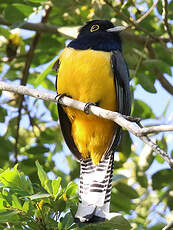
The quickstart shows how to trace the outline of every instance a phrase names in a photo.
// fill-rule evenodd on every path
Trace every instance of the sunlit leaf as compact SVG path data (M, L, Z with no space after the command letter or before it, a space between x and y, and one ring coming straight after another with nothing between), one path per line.
M98 229L103 230L108 230L106 229L112 230L116 229L121 230L126 230L124 229L128 230L132 228L131 227L129 223L122 215L118 214L110 220L103 223L91 224L86 225L86 227L81 228L85 230L90 230L90 229L94 230Z
M161 170L157 172L152 175L152 185L153 189L160 189L169 185L173 183L172 177L173 179L173 173L172 169L164 169L162 170Z
M155 116L153 112L152 111L152 110L147 104L140 100L134 100L134 107L132 116L137 117L139 117L143 119L151 118L155 118Z

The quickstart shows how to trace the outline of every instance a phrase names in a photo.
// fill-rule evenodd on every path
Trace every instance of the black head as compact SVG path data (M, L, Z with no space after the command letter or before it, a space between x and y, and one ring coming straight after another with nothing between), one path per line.
M114 27L114 26L110 21L106 20L93 20L88 22L84 25L84 26L80 28L79 32L79 36L85 34L90 33L101 32L105 31L104 32L108 31L106 30Z
M110 51L118 49L121 50L121 40L119 34L119 32L123 30L125 28L121 26L114 27L114 26L110 21L106 20L93 20L88 22L84 25L84 26L80 28L78 37L69 44L68 46L76 49L83 49L81 50L88 49L101 50L106 51Z

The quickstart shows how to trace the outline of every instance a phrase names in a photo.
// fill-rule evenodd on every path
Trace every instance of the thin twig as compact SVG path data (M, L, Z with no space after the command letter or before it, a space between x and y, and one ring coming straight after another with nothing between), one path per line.
M162 7L163 5L162 10L162 16L164 23L164 27L168 34L172 43L173 43L173 35L171 31L171 30L170 26L171 27L169 23L168 22L168 1L166 0L162 0Z
M8 104L14 101L16 99L5 99L1 101L0 100L0 105L7 104Z
M113 6L111 2L108 0L104 0L105 3L111 8L112 8L113 11L117 13L115 14L118 14L121 19L122 19L127 23L128 23L127 29L133 26L137 29L145 33L146 34L155 41L162 43L162 39L161 41L160 37L153 35L154 34L150 32L145 29L138 24L140 23L136 23L136 21L131 20L127 15L122 12L117 8Z
M89 108L89 113L93 114L100 117L114 121L116 123L129 131L133 134L138 137L145 143L148 145L157 153L169 164L172 169L173 167L173 161L166 152L159 148L159 146L154 143L146 136L142 134L142 130L144 129L139 127L135 124L125 119L123 115L117 112L114 112L100 108L96 106L91 105ZM25 86L10 84L8 84L2 81L0 81L0 89L6 91L14 92L19 94L31 96L37 98L48 101L57 102L56 95L56 94L42 92L42 91L30 88ZM65 96L64 97L60 99L59 103L66 106L80 110L84 111L86 105L87 104L73 99Z
M152 11L157 4L158 4L159 0L155 1L157 2L154 2L152 6L151 5L151 9L150 7L149 10L144 13L139 19L137 19L135 23L138 24L142 22Z
M28 30L41 32L55 34L59 35L62 34L68 37L74 38L73 36L69 35L68 35L61 30L62 27L60 27L55 25L51 25L40 23L33 23L25 22L20 28ZM124 34L124 38L125 37L129 40L137 43L142 45L144 44L146 40L146 36L140 35L136 35L128 31L123 31L122 34ZM160 38L159 36L159 41L151 38L149 40L150 43L156 42L156 43L161 41L165 43L169 42L171 40L167 37L161 36ZM8 26L11 26L11 23L7 22L4 18L0 16L0 24Z
M32 130L35 136L35 137L39 137L38 136L35 131L34 127L38 127L37 128L39 131L40 129L39 125L35 122L35 120L31 115L31 113L28 108L26 104L24 107L25 111L28 116L30 123L31 127L32 125Z
M172 221L167 225L161 230L173 230L173 221Z
M34 37L29 49L29 50L26 57L27 57L23 71L22 77L21 80L21 85L25 86L27 82L29 74L29 69L34 55L34 51L39 41L41 34L40 32L37 32ZM21 118L22 109L23 105L24 98L23 94L20 99L18 110L17 125L15 141L14 147L14 151L15 165L18 161L17 157L18 155L18 147L19 137L19 133ZM44 23L47 21L51 8L49 5L46 5L45 8L45 13L42 18L41 22Z
M141 131L141 135L145 135L153 133L164 132L166 132L173 131L173 125L157 125L159 126L144 127Z
M144 53L141 53L141 54L137 63L134 73L134 77L136 77L136 75L142 63L143 59L143 55L142 54ZM147 39L144 45L144 49L143 49L145 52L145 48L147 47L148 40L150 39Z
M123 19L128 25L126 28L127 29L134 27L136 29L145 33L150 39L150 40L154 40L154 42L159 42L162 46L163 48L167 50L167 52L171 54L171 55L173 54L171 50L168 48L167 47L162 38L159 36L154 35L153 33L147 30L141 26L135 21L130 18L125 14L117 8L113 6L113 4L108 0L104 0L105 2L115 13L119 15L119 17Z

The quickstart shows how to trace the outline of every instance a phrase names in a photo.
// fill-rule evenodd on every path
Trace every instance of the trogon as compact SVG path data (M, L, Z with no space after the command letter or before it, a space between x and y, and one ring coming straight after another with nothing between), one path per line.
M93 20L86 23L79 31L77 38L71 41L65 49L61 53L58 59L54 64L54 68L57 72L56 86L58 95L65 95L82 102L86 102L88 107L92 103L95 105L107 110L116 111L124 115L130 115L131 105L129 82L129 73L127 65L122 54L122 46L120 34L123 28L122 26L115 27L109 20ZM117 125L112 121L95 116L91 114L87 114L87 106L85 112L81 111L58 104L59 119L61 128L66 144L74 155L80 162L79 204L75 217L75 222L96 222L103 221L109 217L110 200L112 185L112 178L114 158L114 154L119 144L121 137L121 127Z

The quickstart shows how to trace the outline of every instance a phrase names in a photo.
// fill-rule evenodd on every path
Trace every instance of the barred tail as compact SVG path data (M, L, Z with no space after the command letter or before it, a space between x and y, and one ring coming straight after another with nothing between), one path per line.
M79 204L77 212L75 216L75 221L78 222L93 222L104 221L106 217L107 214L109 214L110 199L111 195L112 183L112 178L114 157L113 153L111 153L102 160L101 161L97 166L93 164L91 159L83 160L80 161L80 176L79 199Z

